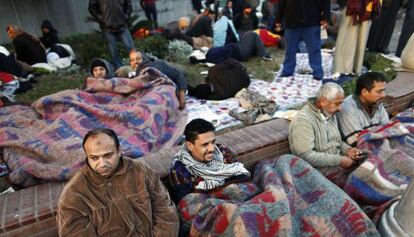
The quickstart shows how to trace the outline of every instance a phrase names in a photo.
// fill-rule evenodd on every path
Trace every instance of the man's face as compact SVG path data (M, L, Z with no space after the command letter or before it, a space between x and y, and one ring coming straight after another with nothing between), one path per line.
M96 78L105 78L107 74L107 72L105 68L106 67L99 66L97 66L93 68L93 76Z
M252 11L252 9L250 8L245 8L243 11L245 15L250 15Z
M344 98L344 96L340 93L336 95L336 96L333 100L329 100L325 98L321 98L321 109L324 115L329 116L331 116L342 109L342 105Z
M118 166L120 159L120 153L116 147L114 140L106 134L102 133L92 137L88 138L84 145L85 152L87 156L87 161L90 167L99 175L104 177L108 177L112 175L115 171Z
M386 83L384 82L374 82L374 87L369 92L367 89L363 89L361 92L362 101L368 105L374 105L380 102L385 96L385 89Z
M43 27L42 30L44 33L49 33L50 31L50 29L46 27Z
M142 62L143 61L142 54L138 52L131 52L129 56L130 60L130 66L135 70L137 69Z
M199 134L193 143L187 141L187 146L191 153L192 157L196 160L200 162L208 162L212 160L213 158L214 149L215 145L215 136L214 132L210 131L205 133Z

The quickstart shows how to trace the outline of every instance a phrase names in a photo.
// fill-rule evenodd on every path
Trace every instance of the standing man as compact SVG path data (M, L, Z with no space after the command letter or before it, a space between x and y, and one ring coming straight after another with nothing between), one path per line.
M314 79L319 80L323 80L323 73L321 53L321 38L320 36L321 26L326 28L330 17L330 0L315 0L311 1L307 0L280 0L276 16L276 31L280 31L282 20L284 20L285 28L285 36L286 48L285 59L283 64L282 77L292 76L294 72L296 64L296 54L298 51L300 42L303 40L305 42L309 57L309 62L312 69Z
M120 57L117 45L117 40L121 41L125 47L126 51L128 52L134 48L132 37L129 31L127 24L132 11L132 0L90 0L88 9L90 13L98 22L105 38L106 39L115 69L117 69L122 66L121 57Z
M175 207L171 201L167 191L156 172L139 161L134 161L121 155L119 140L114 131L107 129L95 129L86 134L82 143L86 156L86 163L65 186L58 203L57 215L59 236L152 236L173 237L178 236L179 222Z
M151 24L151 29L153 30L158 28L157 17L156 0L140 0L140 4L145 13L146 16L148 20Z
M410 37L414 32L414 0L408 0L405 5L406 10L405 14L405 18L403 24L399 40L397 48L395 55L399 57L400 57L402 52Z
M334 59L334 67L333 72L343 74L360 74L362 69L364 56L369 32L370 30L372 19L379 15L381 7L381 0L369 0L365 1L355 0L346 0L346 6L342 13L341 21L337 38Z

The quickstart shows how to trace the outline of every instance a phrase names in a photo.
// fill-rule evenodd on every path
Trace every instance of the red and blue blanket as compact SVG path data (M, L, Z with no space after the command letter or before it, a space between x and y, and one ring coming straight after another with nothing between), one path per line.
M191 193L184 197L179 203L178 207L180 216L182 232L188 232L190 236L257 236L261 237L280 236L380 236L372 222L353 200L338 187L332 183L307 163L299 158L292 155L285 155L278 158L259 162L255 169L252 182L234 183L227 186L218 191L207 193Z
M149 68L133 79L115 78L109 80L93 78L87 78L85 91L73 90L67 90L43 97L36 101L30 106L13 106L0 108L0 146L3 156L10 170L10 179L13 184L24 186L32 185L41 180L63 180L67 179L84 164L85 156L81 145L83 137L89 130L102 127L113 129L119 136L122 154L132 158L137 158L161 148L175 145L182 132L186 122L186 114L178 110L178 101L175 94L176 90L174 83L157 70Z

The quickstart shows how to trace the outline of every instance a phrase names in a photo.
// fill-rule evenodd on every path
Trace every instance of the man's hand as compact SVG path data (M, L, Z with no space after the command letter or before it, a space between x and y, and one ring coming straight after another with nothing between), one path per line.
M323 28L327 29L328 25L327 21L323 20L322 21L321 19L320 24Z
M182 110L185 108L186 102L185 94L185 90L179 90L178 94L178 98L179 104L180 104L179 109Z
M340 167L344 168L345 169L351 168L354 164L355 161L346 156L342 156L341 162L340 163Z
M346 153L346 156L351 159L357 161L363 159L365 155L362 151L356 148L352 147L353 148L348 149Z

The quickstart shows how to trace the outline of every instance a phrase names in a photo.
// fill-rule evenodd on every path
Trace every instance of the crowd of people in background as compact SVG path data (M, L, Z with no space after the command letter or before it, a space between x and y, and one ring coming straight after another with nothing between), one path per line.
M355 93L345 98L344 90L340 85L330 82L323 84L315 98L310 98L291 123L289 129L289 142L291 152L322 172L327 167L338 167L349 170L355 168L366 157L365 153L355 147L357 133L369 127L389 123L389 117L380 102L385 96L386 81L383 74L372 72L363 73L363 61L366 50L384 53L390 53L388 47L400 7L407 8L396 54L410 70L414 70L414 0L402 1L382 0L363 1L355 0L264 0L191 0L196 16L183 16L161 28L158 22L156 0L139 0L140 4L149 23L151 32L163 34L169 40L175 39L184 41L194 49L204 53L202 61L220 65L223 71L209 74L205 81L193 87L188 85L185 71L170 62L156 58L136 47L128 26L132 11L132 0L89 0L88 10L91 16L97 21L108 48L111 59L94 58L90 63L89 76L103 79L136 77L147 67L155 68L174 82L180 111L186 108L186 94L201 99L219 100L231 97L238 91L249 86L250 78L242 63L254 57L269 63L275 60L266 47L271 46L285 47L285 55L280 77L293 77L296 65L296 55L303 41L305 45L314 80L324 80L321 51L325 39L321 36L324 31L328 31L328 37L335 42L333 73L358 76ZM60 235L65 236L125 235L166 236L178 236L180 222L173 202L178 203L188 194L196 192L208 192L232 183L251 181L252 174L241 163L236 161L227 147L215 143L215 127L209 122L202 119L195 119L187 125L184 132L185 142L175 156L169 171L169 177L172 187L172 199L155 172L147 166L122 156L117 136L111 129L99 129L88 132L83 140L82 147L86 154L85 166L67 184L59 201L57 215ZM38 37L14 25L9 25L6 30L13 47L13 53L0 46L0 94L12 102L14 93L24 81L31 80L35 64L50 63L74 55L69 45L62 44L57 30L49 20L44 20L41 27L42 36ZM122 43L129 58L129 65L124 65L117 42ZM361 215L359 219L370 222L366 216ZM350 203L355 209L360 210L356 203Z

